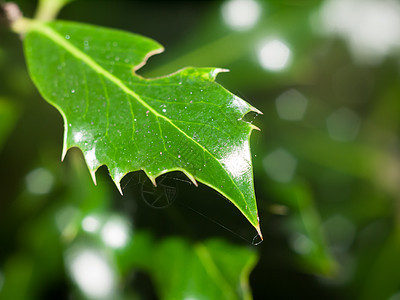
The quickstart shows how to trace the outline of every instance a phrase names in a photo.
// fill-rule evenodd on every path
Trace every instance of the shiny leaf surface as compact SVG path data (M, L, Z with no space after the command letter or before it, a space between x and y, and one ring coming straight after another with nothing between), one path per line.
M254 126L241 120L245 114L256 109L215 82L216 75L223 70L214 68L186 68L168 76L152 79L145 79L135 73L146 61L149 56L162 51L162 46L147 38L125 32L69 22L53 22L49 23L32 22L24 39L25 51L31 76L44 98L58 109L63 116L65 124L63 158L70 147L81 148L94 181L96 169L105 164L121 193L120 180L130 171L144 170L155 185L159 175L172 171L183 171L195 185L199 181L213 188L234 203L254 227L259 231L259 224L253 184L253 175L249 139Z

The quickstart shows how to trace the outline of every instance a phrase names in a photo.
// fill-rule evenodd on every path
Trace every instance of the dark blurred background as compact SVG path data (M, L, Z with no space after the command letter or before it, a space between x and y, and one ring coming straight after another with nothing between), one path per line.
M152 57L138 73L148 77L164 75L186 66L217 67L230 69L230 73L219 74L217 81L262 111L262 116L248 115L246 119L261 128L261 132L254 132L251 139L256 193L264 242L257 246L251 245L255 232L230 203L205 186L193 187L181 173L165 175L172 205L164 208L148 206L142 194L150 188L143 173L128 174L122 182L124 196L120 196L104 166L97 173L97 187L93 185L81 153L76 149L70 150L64 162L60 162L63 134L63 121L58 112L41 98L27 75L20 38L2 27L0 35L0 299L211 299L235 298L253 299L400 299L400 83L400 2L395 0L306 0L148 1L105 1L75 0L62 10L58 18L127 30L155 39L165 47L165 53ZM205 248L213 255L220 273L193 267ZM17 1L25 16L33 17L37 1ZM183 275L194 280L190 285L171 281ZM181 261L183 256L192 259L189 265ZM246 288L248 276L251 292Z

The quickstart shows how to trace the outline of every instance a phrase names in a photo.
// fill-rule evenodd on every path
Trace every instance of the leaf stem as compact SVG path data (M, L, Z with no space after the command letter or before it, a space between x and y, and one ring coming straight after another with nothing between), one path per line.
M17 4L11 2L3 3L1 5L1 13L2 17L5 21L6 25L14 32L19 34L23 36L35 20L40 21L50 21L55 19L59 12L65 5L75 0L40 0L33 20L31 19L24 18Z
M6 25L4 26L12 27L13 23L17 21L22 18L22 14L17 4L12 2L6 2L8 3L0 2L0 19L1 25Z
M39 0L39 2L35 15L34 19L42 21L49 21L54 20L57 16L59 12L64 6L70 2L74 1L72 0Z
M10 2L0 2L0 21L1 25L4 25L12 31L18 34L22 37L29 28L30 24L33 23L31 19L24 18L21 11L19 7L16 3Z

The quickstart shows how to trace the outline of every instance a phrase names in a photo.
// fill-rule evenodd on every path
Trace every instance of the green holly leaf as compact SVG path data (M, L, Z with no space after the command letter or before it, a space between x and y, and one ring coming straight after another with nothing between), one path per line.
M75 23L57 21L48 23L31 21L25 33L24 45L30 75L44 98L59 110L65 123L63 158L70 147L79 147L82 151L95 182L95 171L102 165L106 165L121 194L120 181L129 172L143 170L155 185L157 176L172 171L182 171L195 185L199 181L211 187L229 199L260 233L254 190L252 165L249 142L250 135L255 126L240 119L250 111L259 111L215 82L217 74L226 70L214 68L186 68L165 77L146 79L135 73L151 55L162 52L163 48L151 39L122 31Z

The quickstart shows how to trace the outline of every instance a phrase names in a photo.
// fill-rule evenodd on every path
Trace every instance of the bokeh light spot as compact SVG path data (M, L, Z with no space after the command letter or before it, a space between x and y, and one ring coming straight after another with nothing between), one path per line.
M68 266L73 279L84 294L89 297L97 299L111 299L110 297L114 291L115 285L114 272L110 264L104 256L100 252L89 249L82 248L79 250L70 254L68 261Z
M80 214L80 210L75 207L71 206L64 206L56 212L55 217L55 221L57 229L62 233L70 233L75 232L74 223L75 225L75 220L77 220ZM70 231L72 232L67 232Z
M259 48L258 53L258 59L261 66L265 69L271 71L280 71L286 68L290 60L291 52L288 46L282 41L278 39L275 39L264 42Z
M305 255L310 253L313 249L315 245L313 241L303 234L298 234L292 236L291 241L291 245L294 251L299 254Z
M83 230L87 232L94 233L98 231L100 227L100 221L98 217L94 216L86 216L82 221L82 226Z
M330 136L333 140L344 142L351 141L357 137L361 121L359 117L356 113L349 109L344 107L337 110L332 113L326 120L328 132Z
M109 219L104 225L101 232L101 236L104 243L111 247L116 248L120 248L126 245L130 234L130 230L128 222L127 222L121 217L114 216Z
M295 173L297 162L296 158L285 150L280 148L272 152L266 156L263 160L263 165L264 169L268 176L276 181L284 183L291 181Z
M323 230L327 235L329 242L332 247L339 248L342 250L347 250L351 246L356 234L356 229L354 224L350 222L351 221L344 216L339 214L338 215L334 215L326 220L323 224Z
M257 1L251 0L229 0L224 3L221 8L222 15L225 22L228 26L235 30L247 30L253 27L257 22L261 14L261 9L260 5Z
M53 186L54 180L54 178L51 172L50 172L44 168L37 168L26 175L25 179L27 188L30 193L35 194L46 194L50 192Z
M297 121L302 119L305 113L307 107L308 101L306 97L296 90L292 89L285 92L280 95L276 100L276 106L277 112L280 118L284 120L293 121Z
M400 47L400 2L391 0L327 0L321 8L319 18L315 29L327 34L334 34L340 36L346 40L353 55L355 61L363 63L379 63L383 57L393 52L397 52Z

